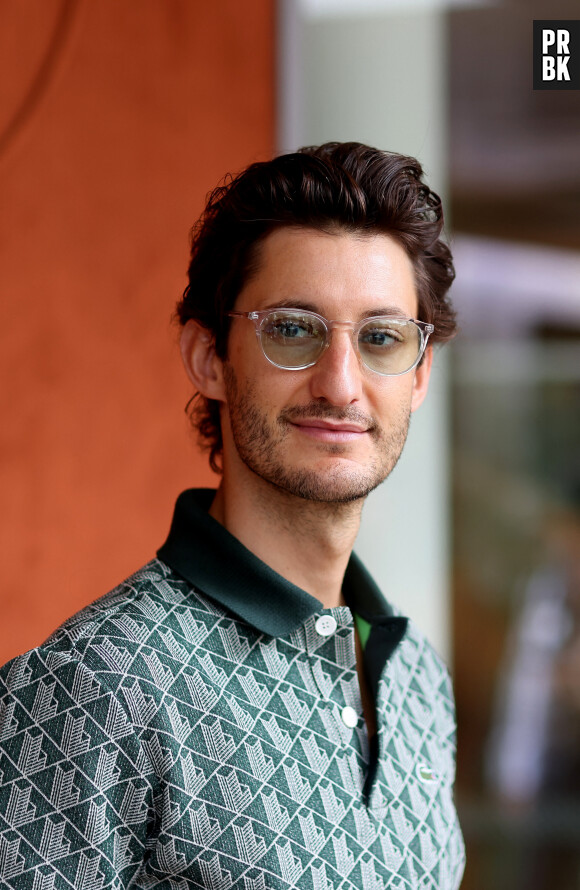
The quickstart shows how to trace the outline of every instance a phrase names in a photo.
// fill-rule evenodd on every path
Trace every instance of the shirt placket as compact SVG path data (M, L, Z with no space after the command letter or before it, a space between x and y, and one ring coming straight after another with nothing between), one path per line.
M356 666L354 626L350 610L344 607L313 614L304 624L305 646L314 683L323 700L323 719L328 731L329 738L346 750L350 750L364 761L368 760L368 744L363 716L361 697Z

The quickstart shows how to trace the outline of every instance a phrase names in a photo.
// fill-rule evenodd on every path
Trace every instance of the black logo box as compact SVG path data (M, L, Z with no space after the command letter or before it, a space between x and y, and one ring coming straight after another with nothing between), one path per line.
M580 90L580 20L533 20L533 90ZM556 41L549 46L546 54L557 59L558 48L557 35L558 30L564 30L569 33L567 70L570 76L570 80L543 80L543 30L550 30L556 32Z

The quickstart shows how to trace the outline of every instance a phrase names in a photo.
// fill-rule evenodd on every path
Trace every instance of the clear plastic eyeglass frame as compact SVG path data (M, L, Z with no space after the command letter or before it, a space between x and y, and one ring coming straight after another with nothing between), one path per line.
M265 358L273 365L284 370L302 370L313 366L319 361L330 343L331 332L336 328L350 331L353 346L362 363L374 373L384 377L400 376L414 369L420 362L425 352L429 337L434 331L434 325L414 319L397 316L387 316L383 315L363 318L360 322L346 322L329 320L314 312L296 308L274 307L266 310L243 312L231 311L227 313L229 317L240 318L245 318L253 322L258 340ZM324 330L324 339L318 353L314 359L305 363L296 365L282 364L272 358L267 354L262 336L263 328L266 319L276 313L288 314L290 317L315 319L320 322ZM368 364L361 352L358 340L359 333L362 328L372 322L390 322L412 324L419 330L419 343L417 355L412 363L403 370L394 372L386 372L380 371Z

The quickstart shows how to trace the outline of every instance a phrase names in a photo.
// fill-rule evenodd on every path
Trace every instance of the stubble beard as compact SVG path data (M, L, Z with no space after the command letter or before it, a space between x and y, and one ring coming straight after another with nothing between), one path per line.
M393 419L388 432L380 428L376 422L355 407L341 409L326 403L313 402L307 406L285 409L277 416L274 426L260 409L253 384L246 383L242 393L233 368L227 363L223 366L230 426L234 443L240 458L248 468L261 478L285 493L309 501L330 504L344 504L363 499L387 478L397 463L407 438L410 420L410 411L402 407ZM370 424L369 434L373 440L375 457L365 466L347 466L342 462L325 471L294 466L282 460L281 446L290 434L290 423L302 418L331 419L338 421ZM328 443L323 446L325 455L347 456L348 446Z

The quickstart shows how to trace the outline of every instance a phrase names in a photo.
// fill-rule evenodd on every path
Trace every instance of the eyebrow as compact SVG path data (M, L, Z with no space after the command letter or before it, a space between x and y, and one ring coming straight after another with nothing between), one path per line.
M265 309L292 308L323 315L319 308L314 304L304 300L287 298L271 303L264 307ZM409 318L409 316L401 307L394 305L389 306L375 307L365 310L360 313L360 319L377 316L393 316L405 318Z

